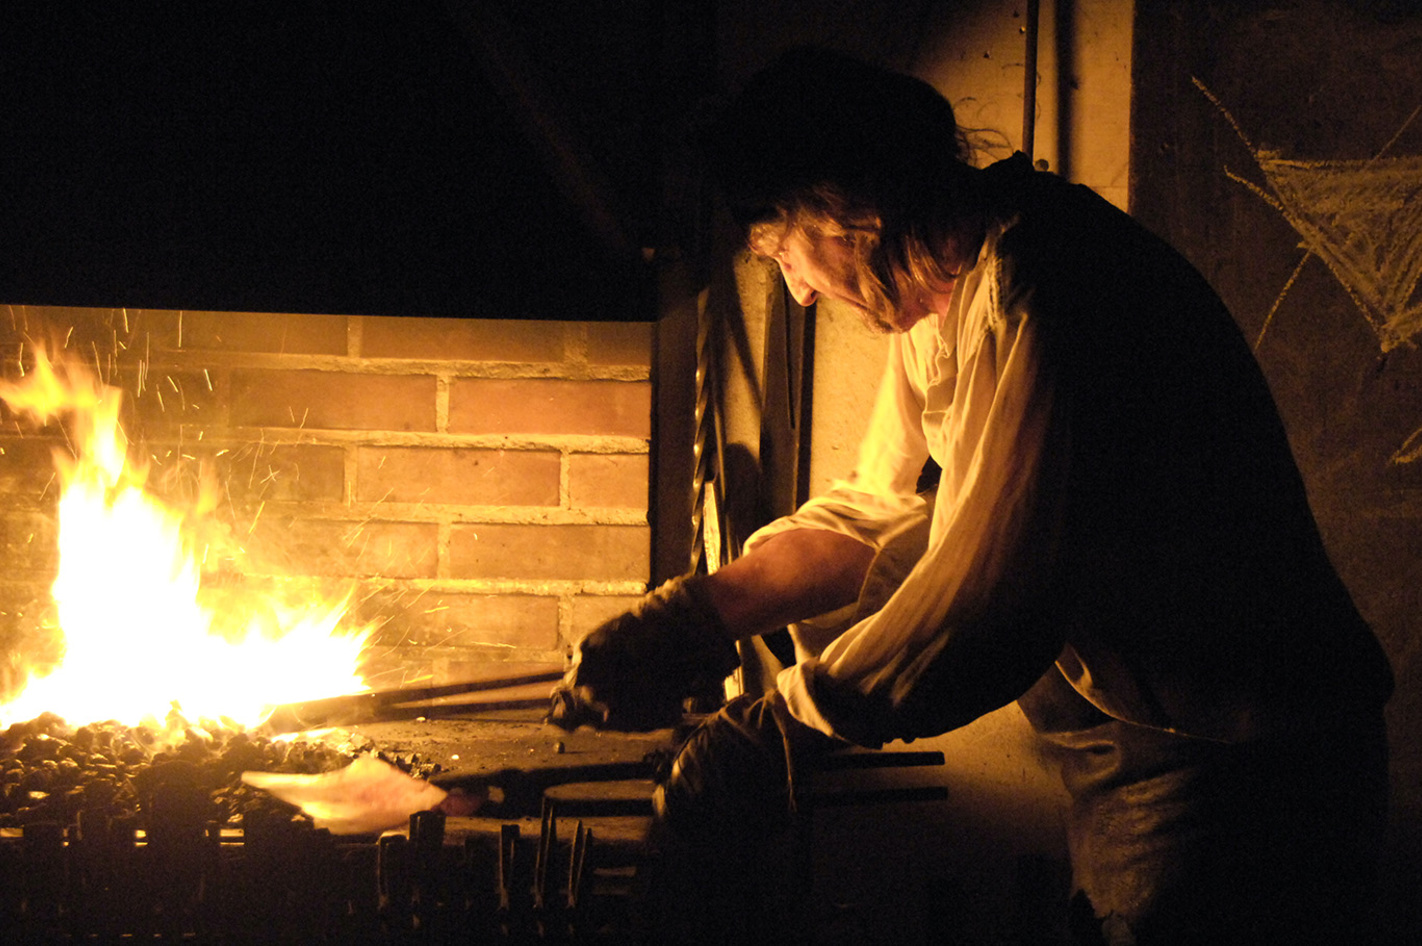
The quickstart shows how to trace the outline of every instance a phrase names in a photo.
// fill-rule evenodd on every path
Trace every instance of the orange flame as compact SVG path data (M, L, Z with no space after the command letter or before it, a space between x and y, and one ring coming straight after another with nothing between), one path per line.
M53 711L75 725L112 719L130 725L164 718L174 708L189 720L228 720L248 727L260 723L277 704L366 690L357 666L370 629L347 630L341 626L349 602L307 602L292 608L272 600L250 600L217 614L202 601L201 569L182 515L145 491L146 465L129 462L128 441L119 421L122 393L79 364L61 364L58 372L41 350L33 370L21 383L0 382L0 397L14 410L44 423L62 417L76 455L56 451L55 461L63 489L59 505L59 571L52 590L64 646L61 665L42 676L34 675L16 698L0 706L0 725Z

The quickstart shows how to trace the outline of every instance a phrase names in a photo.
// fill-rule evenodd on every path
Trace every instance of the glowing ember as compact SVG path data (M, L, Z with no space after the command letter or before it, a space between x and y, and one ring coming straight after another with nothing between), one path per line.
M52 591L64 646L61 665L41 676L33 676L18 697L0 707L0 725L53 711L75 725L111 719L133 726L148 718L161 720L174 708L189 720L224 718L249 727L260 722L274 705L366 690L356 668L369 631L340 628L348 602L308 602L294 608L270 600L224 601L220 614L203 602L200 567L189 535L193 521L143 490L147 469L128 460L128 442L119 422L122 392L101 382L85 367L66 363L54 368L40 351L33 371L20 383L0 382L0 397L14 410L42 422L62 418L76 456L56 452L56 463L63 490L59 506L59 572Z

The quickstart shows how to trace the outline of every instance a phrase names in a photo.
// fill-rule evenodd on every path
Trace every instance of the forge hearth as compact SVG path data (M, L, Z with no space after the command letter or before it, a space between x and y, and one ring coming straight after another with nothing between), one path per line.
M485 718L388 723L282 741L245 733L189 734L165 749L153 744L154 733L110 724L73 728L51 717L13 726L4 735L3 772L5 807L0 820L0 939L7 943L72 943L118 939L226 943L384 943L470 941L625 942L634 939L640 878L648 862L651 782L644 780L559 785L528 800L504 799L498 817L447 818L433 811L413 816L406 830L336 838L270 795L240 784L241 769L311 773L343 767L358 749L373 750L411 774L466 778L518 771L531 782L558 783L557 772L628 771L665 749L667 734L617 735L549 730L533 714L503 714Z
M46 345L53 360L76 359L124 395L123 423L133 460L148 465L146 490L184 509L204 483L215 485L216 505L196 548L211 551L210 539L236 540L234 552L202 558L202 585L223 605L248 593L333 601L349 594L351 625L374 628L361 668L370 687L440 686L494 673L560 666L573 642L642 595L651 577L650 479L652 326L639 323L544 322L0 306L0 371L13 382L33 371L35 348ZM16 695L28 667L52 662L58 652L50 590L57 572L58 486L52 454L71 450L71 440L58 423L39 428L0 405L0 611L0 706ZM142 647L138 637L144 606L112 609L114 632Z
M0 365L8 382L28 377L41 344L55 360L76 359L122 394L130 460L147 465L145 492L185 509L202 478L216 479L219 501L200 541L238 537L235 554L201 554L202 586L227 613L254 593L327 601L350 595L352 623L373 628L359 669L376 691L424 692L425 706L367 717L333 719L350 734L279 742L260 732L193 728L166 744L144 727L70 726L51 716L18 723L0 741L0 942L73 942L136 938L230 943L442 941L450 928L478 938L591 940L592 931L626 929L650 820L646 779L536 793L533 804L447 821L429 813L385 837L336 838L237 779L243 769L313 773L343 766L357 749L373 749L417 776L640 763L654 746L648 740L546 731L541 724L549 687L574 640L642 595L650 579L651 326L633 323L530 322L6 306L0 314ZM4 404L0 411L0 663L0 720L30 674L56 663L65 650L51 594L59 565L61 484L53 457L74 452L62 421L38 426ZM489 676L539 681L498 696L518 712L476 712L441 694ZM143 654L152 608L109 604L105 636ZM212 681L229 668L210 660L192 673ZM130 690L145 691L141 679L110 673ZM328 707L316 691L302 710Z

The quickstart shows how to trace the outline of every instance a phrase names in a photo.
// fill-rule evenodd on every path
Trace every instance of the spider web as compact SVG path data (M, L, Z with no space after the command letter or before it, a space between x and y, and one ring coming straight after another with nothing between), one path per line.
M1379 338L1383 351L1391 350L1422 330L1422 299L1415 298L1422 275L1422 157L1404 157L1358 161L1295 161L1262 151L1254 155L1278 200L1282 214L1303 240L1303 247L1323 260L1352 297Z

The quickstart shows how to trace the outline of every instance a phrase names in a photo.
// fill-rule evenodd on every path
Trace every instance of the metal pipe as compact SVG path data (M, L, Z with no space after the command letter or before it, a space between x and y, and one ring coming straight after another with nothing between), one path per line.
M1029 158L1033 158L1035 127L1037 62L1037 55L1039 24L1039 0L1028 0L1026 14L1023 107L1023 126L1021 151Z

